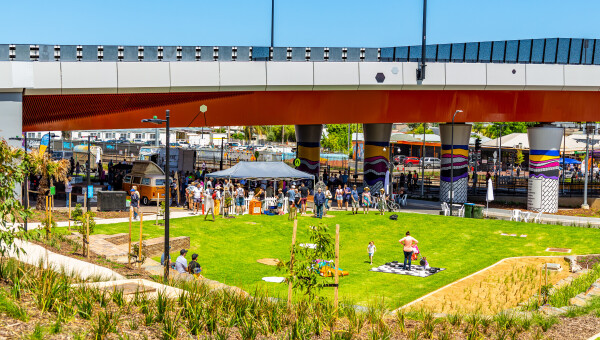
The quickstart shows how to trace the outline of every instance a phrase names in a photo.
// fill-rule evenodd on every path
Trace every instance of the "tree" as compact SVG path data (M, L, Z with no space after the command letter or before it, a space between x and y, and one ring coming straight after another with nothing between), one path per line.
M267 136L267 141L278 142L282 141L282 125L274 125L270 130ZM295 127L292 125L284 125L284 134L283 138L284 142L295 142L296 140L295 131Z
M520 150L517 150L515 163L520 166L524 161L524 156L522 150L518 149Z
M54 161L49 153L45 152L42 154L36 151L32 151L28 153L28 157L30 160L30 173L41 175L40 183L38 188L38 192L36 208L39 210L44 209L45 205L45 195L47 195L51 186L53 186L53 181L66 181L70 166L69 161L65 159Z
M534 122L511 122L507 123L494 123L488 126L484 135L490 138L498 138L501 132L503 136L513 133L526 133L528 127L534 126L538 123Z
M422 123L424 124L417 124L417 126L410 131L414 134L423 134L424 128L425 130L425 134L433 134L433 131L430 129L429 128L427 123Z
M9 254L14 253L18 254L23 251L20 247L16 246L14 242L15 237L23 230L20 225L15 228L14 224L23 221L30 213L21 203L15 190L24 180L28 174L30 158L23 150L12 147L4 140L0 138L0 262L8 258ZM4 265L0 264L0 277L3 277L2 269ZM26 238L26 233L19 237Z
M319 289L323 288L326 283L322 280L318 268L318 261L332 259L335 254L334 247L335 246L332 235L328 232L328 227L322 224L315 226L309 226L308 231L310 242L315 245L314 248L305 247L301 247L298 243L294 244L291 250L294 254L294 259L289 261L279 260L277 269L286 272L286 282L292 282L293 288L302 291L308 298L313 298Z
M323 136L321 143L322 147L330 150L336 152L342 152L347 153L349 152L348 145L348 140L349 136L348 131L348 124L327 124L327 136ZM356 124L350 124L351 128L352 138L354 138L354 133L356 133ZM362 125L359 124L359 128L358 132L362 132Z

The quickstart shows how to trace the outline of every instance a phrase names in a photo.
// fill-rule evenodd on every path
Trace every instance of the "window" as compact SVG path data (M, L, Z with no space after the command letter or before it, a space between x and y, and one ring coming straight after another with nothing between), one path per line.
M128 175L126 176L125 177L123 181L125 182L123 183L131 183L131 177L132 176Z
M156 179L155 182L156 186L164 186L165 182L165 180L163 179Z
M141 139L142 138L142 134L140 133L136 133L135 135L135 139Z
M133 177L133 184L140 184L141 182L141 177Z
M140 184L145 185L150 185L150 178L143 178L142 181L142 183Z
M154 140L156 138L156 134L153 133L149 135L149 139Z

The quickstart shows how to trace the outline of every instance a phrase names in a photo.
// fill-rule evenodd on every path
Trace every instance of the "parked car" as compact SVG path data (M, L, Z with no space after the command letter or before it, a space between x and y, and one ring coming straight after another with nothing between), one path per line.
M141 139L135 139L134 138L133 143L138 144L144 143L143 142L143 140Z
M419 166L423 166L423 161L424 163L424 167L428 169L433 168L440 168L441 166L441 162L439 158L429 157L425 157L425 158L419 161Z
M393 156L393 162L399 164L404 164L404 161L406 157L405 155L397 155Z
M408 167L413 166L418 166L419 164L419 158L417 157L405 157L404 161L404 165Z

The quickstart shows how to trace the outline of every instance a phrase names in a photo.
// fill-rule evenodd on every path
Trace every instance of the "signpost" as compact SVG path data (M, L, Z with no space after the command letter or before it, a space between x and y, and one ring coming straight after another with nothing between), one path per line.
M299 167L301 164L301 162L299 158L295 158L293 163L295 167Z

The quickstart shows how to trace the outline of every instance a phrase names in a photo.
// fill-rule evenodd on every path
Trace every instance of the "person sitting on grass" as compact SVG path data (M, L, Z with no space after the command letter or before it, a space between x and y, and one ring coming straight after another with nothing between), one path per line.
M422 257L420 261L420 265L426 270L427 269L429 269L429 264L426 257Z
M194 253L192 256L192 261L189 263L188 268L188 272L196 277L198 277L200 274L202 270L201 266L200 265L197 261L198 256L199 255Z
M179 273L184 273L188 272L188 265L187 261L185 257L187 253L187 249L183 249L181 250L180 251L180 256L176 259L175 268Z

